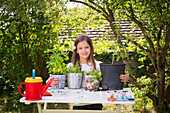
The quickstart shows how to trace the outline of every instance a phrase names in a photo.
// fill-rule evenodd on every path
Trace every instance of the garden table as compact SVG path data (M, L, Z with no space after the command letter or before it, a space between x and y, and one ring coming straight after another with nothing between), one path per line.
M92 90L92 91L84 89L68 89L66 86L64 89L60 89L48 88L50 89L46 90L52 94L52 96L44 96L43 95L42 100L34 101L26 101L24 96L20 100L20 101L26 104L37 103L39 113L46 113L48 112L53 113L51 112L60 113L96 113L100 113L102 112L107 113L111 113L115 112L120 113L121 111L121 104L135 104L136 102L134 98L134 96L130 88L125 88L122 90L111 90L101 91L103 90L96 91ZM51 109L47 109L47 103L72 103L77 105L78 104L94 104L98 103L103 104L115 104L117 107L117 111L96 110L69 110ZM127 98L121 98L122 92L129 92L130 96L131 94L131 99ZM113 94L115 98L116 95L117 100L115 101L108 101L108 97L109 99L112 93ZM42 110L41 105L42 104L44 104L44 108Z

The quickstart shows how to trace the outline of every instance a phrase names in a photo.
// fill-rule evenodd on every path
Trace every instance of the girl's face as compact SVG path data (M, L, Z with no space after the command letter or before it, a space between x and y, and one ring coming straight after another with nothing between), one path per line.
M79 55L80 59L86 59L87 60L89 56L91 51L90 50L90 46L87 42L87 41L84 40L84 41L79 42L77 45L77 52Z

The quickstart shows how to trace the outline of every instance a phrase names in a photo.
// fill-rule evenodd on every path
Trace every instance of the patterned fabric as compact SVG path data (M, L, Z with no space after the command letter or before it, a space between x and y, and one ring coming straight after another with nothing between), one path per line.
M55 79L58 79L60 81L57 85L56 87L51 87L54 88L64 89L64 88L66 77L66 75L56 75L50 74L50 78L51 77Z
M89 89L98 89L99 87L100 82L96 79L93 79L93 76L91 76L85 75L87 76L86 79L86 88Z

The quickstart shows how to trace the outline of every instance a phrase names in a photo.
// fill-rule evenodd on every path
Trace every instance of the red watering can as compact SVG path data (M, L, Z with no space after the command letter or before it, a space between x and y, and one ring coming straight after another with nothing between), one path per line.
M49 79L46 85L44 87L42 84L42 78L40 77L35 77L35 79L31 78L33 77L28 77L25 79L25 83L20 83L18 87L18 90L21 96L26 97L25 101L26 100L30 101L41 100L42 98L42 97L52 82L53 80L51 77L50 81ZM25 85L25 95L21 93L20 87L22 86L20 85Z

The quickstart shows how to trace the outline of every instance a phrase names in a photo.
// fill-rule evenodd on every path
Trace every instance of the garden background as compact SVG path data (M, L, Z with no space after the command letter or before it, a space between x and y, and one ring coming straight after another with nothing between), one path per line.
M127 64L126 70L131 78L129 80L124 87L130 87L135 95L136 100L136 104L131 106L123 106L123 112L160 112L164 113L170 111L170 80L170 54L169 50L170 42L170 7L169 9L170 2L167 0L92 0L69 0L71 1L63 0L2 0L0 3L0 78L0 112L37 112L37 108L35 104L27 105L18 102L21 97L18 93L18 85L25 80L26 77L30 76L33 68L36 70L36 75L42 77L45 82L49 75L48 68L46 67L50 56L52 55L50 51L55 51L56 46L59 47L59 50L65 52L69 52L69 57L71 57L72 52L73 41L78 34L88 34L89 31L103 31L102 34L90 36L93 40L95 51L95 59L104 62L116 62L120 61ZM122 22L129 21L128 26L130 30L126 31L122 28ZM71 2L77 3L79 7L69 9L67 4ZM69 108L69 105L57 104L53 104L49 107L54 107ZM105 105L103 109L114 109L114 106L109 105ZM141 31L140 33L134 32L136 31ZM108 29L104 28L109 25Z

